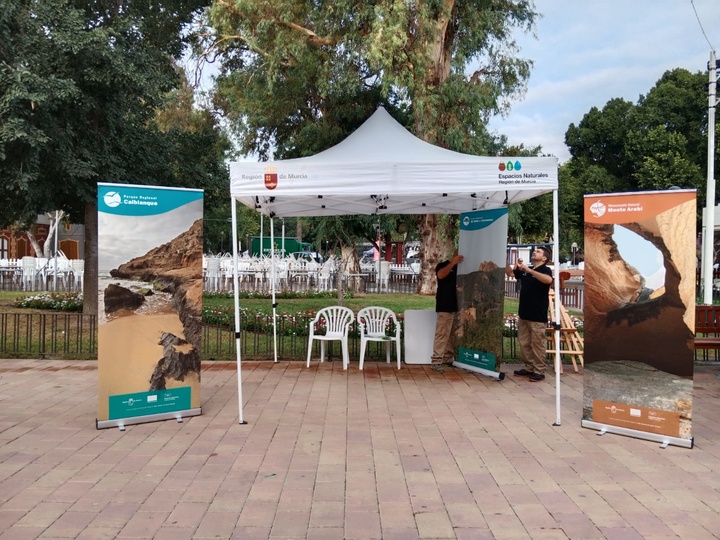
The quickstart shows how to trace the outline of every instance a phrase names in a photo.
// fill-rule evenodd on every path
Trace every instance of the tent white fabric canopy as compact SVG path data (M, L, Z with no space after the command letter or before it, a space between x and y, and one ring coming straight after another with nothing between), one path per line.
M414 136L390 116L384 108L379 108L367 121L341 143L313 156L272 162L235 162L230 165L231 197L266 215L276 217L393 214L459 213L498 207L530 198L557 189L557 158L508 158L475 156L452 151L432 145Z
M484 157L455 152L432 145L414 136L390 116L384 108L379 108L368 120L342 142L313 156L270 162L234 162L230 164L230 191L232 202L233 243L235 262L235 277L236 339L239 343L239 305L237 275L236 200L271 217L401 214L454 214L501 207L553 191L554 241L558 239L558 159L550 157ZM242 408L240 365L240 347L238 342L238 376L241 424ZM559 424L559 373L557 383L557 407ZM560 319L558 306L555 321ZM556 291L559 284L556 274Z

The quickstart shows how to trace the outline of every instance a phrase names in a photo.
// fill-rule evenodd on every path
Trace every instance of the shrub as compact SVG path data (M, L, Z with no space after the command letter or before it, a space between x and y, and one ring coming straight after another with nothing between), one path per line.
M339 295L336 290L322 291L315 291L309 290L305 291L277 290L275 295L276 299L314 299L335 298ZM270 291L240 291L238 294L239 299L271 299L272 295ZM203 296L211 298L216 298L233 299L235 294L231 291L226 292L204 292ZM349 290L345 290L342 295L346 298L353 298L353 292Z
M14 303L15 307L51 310L81 312L83 307L83 298L81 293L43 293L36 295L17 299Z

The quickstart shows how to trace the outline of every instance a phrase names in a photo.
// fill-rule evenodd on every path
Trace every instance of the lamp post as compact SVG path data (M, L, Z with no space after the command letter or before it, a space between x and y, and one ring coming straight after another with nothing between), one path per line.
M576 242L571 243L572 262L573 266L577 266L577 259L576 255L577 251L577 247L578 247Z
M284 258L286 256L285 247L285 217L281 218L282 226L282 232L281 249L281 253Z
M233 240L232 221L232 217L231 217L227 219L227 220L229 228L228 251L233 254L232 247Z

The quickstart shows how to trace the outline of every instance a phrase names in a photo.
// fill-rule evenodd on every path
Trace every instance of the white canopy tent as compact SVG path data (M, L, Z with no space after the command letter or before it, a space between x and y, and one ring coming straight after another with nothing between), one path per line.
M558 209L558 163L557 158L487 157L464 154L434 146L414 136L390 116L384 108L379 108L368 120L342 142L313 156L272 162L235 162L230 165L233 235L233 251L235 262L235 321L236 329L240 423L243 423L241 361L239 341L238 250L236 227L236 200L270 217L402 214L455 214L502 207L553 191L554 256L557 269ZM560 371L556 368L556 384L557 424L560 423ZM556 323L555 350L559 351L559 327ZM555 272L555 288L559 291L559 276ZM555 321L560 321L559 305L556 306ZM559 365L560 356L558 351L555 362Z

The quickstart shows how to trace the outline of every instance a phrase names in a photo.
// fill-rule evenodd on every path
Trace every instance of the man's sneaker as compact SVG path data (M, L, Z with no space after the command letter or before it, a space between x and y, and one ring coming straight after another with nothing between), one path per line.
M444 368L442 363L433 363L430 368L439 373L443 373L444 372Z
M545 375L543 374L531 373L529 376L529 380L532 382L536 382L541 381L545 379Z
M530 376L534 373L525 369L519 369L521 370L516 370L514 371L514 375L519 376Z

